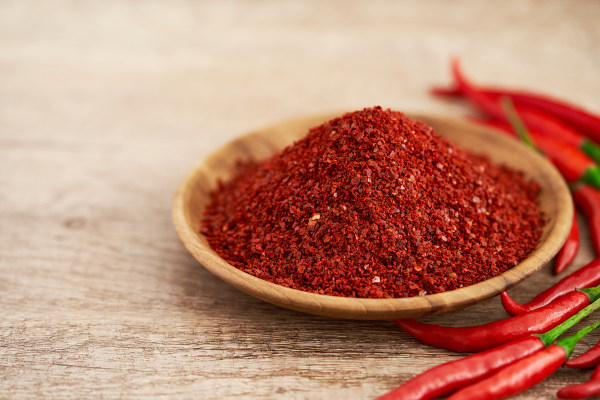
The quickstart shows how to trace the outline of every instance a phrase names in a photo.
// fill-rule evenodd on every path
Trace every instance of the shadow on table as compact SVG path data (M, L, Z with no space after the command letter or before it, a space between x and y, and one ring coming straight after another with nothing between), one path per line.
M364 329L370 332L375 330L388 331L398 331L396 325L391 321L366 321L338 319L307 314L273 305L262 300L253 297L231 286L207 270L190 255L186 254L185 261L174 273L173 280L181 290L180 303L181 311L192 314L199 318L212 318L219 319L224 318L235 319L246 324L256 324L262 326L271 325L288 324L319 327L326 326L330 329L337 329L344 331L359 329Z

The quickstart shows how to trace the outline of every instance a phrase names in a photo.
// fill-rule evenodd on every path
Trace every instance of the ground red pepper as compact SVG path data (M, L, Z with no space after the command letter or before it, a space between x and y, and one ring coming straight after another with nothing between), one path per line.
M283 286L321 294L352 297L381 298L409 297L447 291L488 279L514 266L537 246L543 220L535 199L540 187L525 180L519 172L492 164L485 157L471 155L442 138L423 122L411 121L400 113L376 107L347 114L311 129L307 136L266 161L239 163L234 177L227 182L219 182L206 209L201 230L214 250L235 267L254 276Z

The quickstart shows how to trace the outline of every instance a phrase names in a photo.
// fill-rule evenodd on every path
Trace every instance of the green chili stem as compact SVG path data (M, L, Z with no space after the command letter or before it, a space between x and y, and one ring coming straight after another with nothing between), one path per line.
M595 301L575 315L546 333L537 335L542 341L546 347L552 343L560 336L569 329L575 325L584 318L590 315L594 311L600 308L600 299ZM599 286L590 290L596 290L600 292ZM581 291L585 290L588 295L587 290L591 289L582 289Z
M567 353L566 358L567 360L571 355L575 346L580 339L600 326L600 321L597 322L584 328L579 331L574 335L570 337L564 338L556 341L555 344L564 348Z
M587 184L596 188L600 189L600 169L596 166L594 166L587 169L584 174L579 180Z
M585 293L589 298L590 304L594 303L596 300L600 299L600 286L595 286L597 287L589 288L585 288L575 289L578 291Z
M589 140L586 139L580 147L580 149L584 152L598 164L600 164L600 147L594 143Z
M531 138L531 137L526 127L519 116L515 108L511 98L507 96L502 96L500 100L502 108L507 118L513 129L518 135L524 143L530 147L538 152L542 153Z

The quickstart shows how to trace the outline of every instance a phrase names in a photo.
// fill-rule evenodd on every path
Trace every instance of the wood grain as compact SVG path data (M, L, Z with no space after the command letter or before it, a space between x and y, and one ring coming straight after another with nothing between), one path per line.
M436 129L439 134L466 149L481 154L488 154L494 162L525 171L528 179L532 179L541 186L539 203L546 222L537 248L517 266L498 276L471 286L447 292L419 297L396 299L362 299L319 295L287 288L256 278L233 267L212 250L205 237L199 233L204 210L210 199L209 195L219 180L228 179L239 160L248 159L260 160L265 159L305 136L309 129L342 114L335 114L298 118L265 128L237 139L209 156L189 173L180 185L173 206L173 218L176 230L185 246L202 265L225 281L248 294L276 305L298 311L329 317L372 320L381 319L413 318L453 311L467 307L491 298L519 283L546 265L560 249L570 231L573 215L571 194L564 180L553 166L545 159L522 144L504 135L468 122L452 118L409 114L410 118L423 121Z
M399 331L392 321L343 320L304 314L272 305L239 291L200 266L181 243L173 227L170 211L179 182L194 164L243 133L297 116L383 105L400 111L459 116L472 112L462 102L437 100L427 93L431 85L449 83L449 56L460 55L466 72L477 83L491 83L543 91L600 112L600 37L597 27L600 8L596 0L508 0L500 3L471 0L445 1L212 1L55 0L51 1L0 1L0 399L352 399L372 399L430 367L462 355L424 346ZM422 319L447 326L462 326L506 318L497 297L469 308ZM555 399L555 392L568 382L582 382L591 372L564 369L515 399ZM561 278L552 275L550 263L509 292L517 301L525 301ZM583 246L568 273L587 263L594 255L582 216ZM600 339L600 332L594 332L575 349L577 355Z

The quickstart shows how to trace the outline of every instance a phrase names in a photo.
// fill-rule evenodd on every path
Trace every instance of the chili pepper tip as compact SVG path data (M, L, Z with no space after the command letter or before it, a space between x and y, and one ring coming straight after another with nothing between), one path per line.
M512 317L523 313L529 311L529 309L513 300L506 292L501 292L501 302L503 307L508 314Z
M569 360L565 365L570 368L580 369L584 369L596 367L600 364L600 341L597 344L588 350L584 353L574 358Z
M457 97L462 95L460 88L459 88L455 86L451 87L447 87L449 88L441 87L433 87L430 89L430 93L434 95L448 97Z

